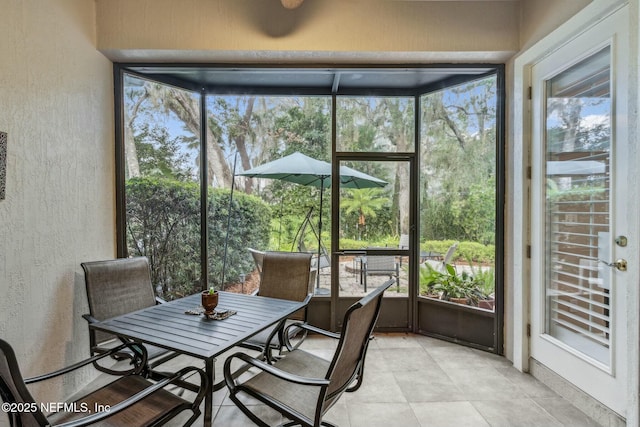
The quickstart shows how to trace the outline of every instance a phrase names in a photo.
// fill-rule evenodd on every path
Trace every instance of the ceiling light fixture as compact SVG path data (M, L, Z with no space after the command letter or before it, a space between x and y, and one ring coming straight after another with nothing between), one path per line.
M295 9L299 7L303 2L303 0L281 0L281 5L287 9Z

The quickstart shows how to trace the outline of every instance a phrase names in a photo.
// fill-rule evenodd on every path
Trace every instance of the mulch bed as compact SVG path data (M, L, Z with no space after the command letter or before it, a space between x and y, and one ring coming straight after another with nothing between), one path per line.
M244 287L242 283L234 283L226 285L224 290L229 292L249 294L256 290L259 286L260 280L260 276L256 269L251 273L245 276L245 280Z

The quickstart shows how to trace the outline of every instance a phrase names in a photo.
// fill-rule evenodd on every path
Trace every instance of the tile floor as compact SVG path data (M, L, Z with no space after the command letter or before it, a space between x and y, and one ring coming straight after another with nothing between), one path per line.
M538 426L543 427L564 426L587 427L599 425L558 395L529 375L520 373L505 359L495 355L423 336L403 333L385 334L377 333L370 346L366 361L365 379L362 387L354 393L344 394L325 419L341 427L427 427ZM247 427L255 425L231 403L225 388L214 394L214 426L233 427ZM312 336L305 341L303 348L328 358L332 357L335 341L327 338ZM279 415L256 402L255 408L271 426L284 422ZM170 426L180 425L180 421L176 420ZM222 378L217 368L217 379ZM194 425L203 425L200 419Z

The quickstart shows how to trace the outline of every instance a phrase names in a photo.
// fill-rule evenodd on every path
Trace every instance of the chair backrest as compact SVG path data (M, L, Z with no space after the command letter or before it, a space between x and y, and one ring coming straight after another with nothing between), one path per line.
M395 256L389 255L376 255L372 256L367 254L367 271L376 272L384 271L385 272L390 272L395 271L396 261Z
M155 305L155 295L151 281L149 264L146 257L137 257L81 263L85 276L85 282L89 308L91 316L101 321L113 317ZM102 341L113 338L113 336L96 331L94 345Z
M443 259L443 264L450 264L459 242L456 242L450 246L445 255Z
M257 269L259 274L263 273L262 272L262 269L263 261L265 253L264 251L260 251L252 248L248 248L248 249L252 256Z
M12 412L6 412L9 417L11 426L21 426L26 427L45 426L49 424L46 418L27 389L20 371L15 354L11 346L5 341L0 338L0 396L3 402L12 403L30 404L28 411Z
M261 278L258 295L263 296L298 301L304 301L308 294L313 292L313 284L310 279L311 269L311 254L295 252L266 252L264 256ZM294 313L291 318L297 320L304 320L305 317L304 310Z
M341 393L347 390L361 372L371 334L375 326L381 306L384 291L395 283L392 278L354 304L347 310L343 321L340 340L326 378L331 380L326 392L322 413L326 412L337 400Z
M400 249L409 249L409 235L407 234L401 234L398 247Z
M378 272L391 272L395 271L396 267L396 257L392 255L375 255L367 254L366 259L366 270L373 273ZM366 250L377 249L384 249L386 248L374 247L367 247Z
M312 257L312 261L311 263L312 267L316 268L317 269L323 269L329 267L330 267L331 263L329 258L327 254L326 253L322 253L319 258L317 253L315 253Z

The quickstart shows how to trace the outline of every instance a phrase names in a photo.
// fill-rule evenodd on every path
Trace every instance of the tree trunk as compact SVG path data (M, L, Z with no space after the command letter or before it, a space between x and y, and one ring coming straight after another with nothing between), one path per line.
M218 140L207 125L206 133L207 145L207 167L208 185L226 188L230 188L232 180L232 173L225 159L223 151ZM184 123L187 128L195 135L200 136L200 107L198 102L185 91L171 89L167 100L167 105ZM206 124L208 120L203 120Z
M248 97L247 104L240 126L241 125L243 132L239 133L234 139L237 151L240 157L243 170L249 170L251 166L246 143L246 137L250 130L250 123L253 112L255 97ZM244 188L245 194L251 194L252 192L251 180L245 180Z
M133 126L138 114L140 108L143 102L149 98L149 93L145 90L143 94L138 98L131 109L128 113L126 118L126 123L124 127L124 138L125 158L125 162L127 169L127 178L139 177L141 175L134 135Z

